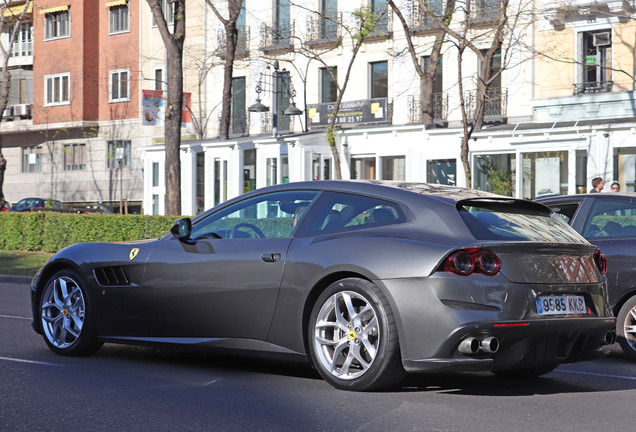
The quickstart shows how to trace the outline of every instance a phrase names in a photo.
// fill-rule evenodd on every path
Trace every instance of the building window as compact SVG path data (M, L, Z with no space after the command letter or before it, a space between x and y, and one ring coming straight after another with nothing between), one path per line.
M32 56L33 54L32 50L33 48L32 31L33 27L30 23L28 24L22 24L16 36L12 49L10 56L13 57L19 57ZM7 31L8 35L10 36L10 31Z
M336 82L333 78L337 78L337 68L336 66L328 68L320 68L321 90L321 102L324 103L331 102L335 102L337 98L337 87Z
M456 184L456 159L444 159L442 160L429 160L427 163L427 182L432 183L455 186Z
M33 147L26 147L22 148L22 172L42 172L42 146Z
M581 37L582 57L579 62L582 66L580 75L579 83L575 83L575 94L607 92L611 91L613 84L611 73L611 61L612 41L610 29L605 31L586 32L580 33Z
M550 152L530 153L522 153L522 168L523 172L522 183L523 186L522 197L529 199L539 198L543 196L560 195L564 195L568 193L568 151L548 151Z
M321 13L322 17L321 28L321 39L336 39L338 35L338 0L321 0Z
M275 38L277 43L290 41L291 33L291 4L290 0L275 0Z
M246 96L246 81L245 77L239 77L235 78L232 78L232 82L231 121L231 135L245 135L247 132L247 119Z
M388 24L389 8L386 0L371 0L371 10L373 14L377 17L377 21L374 29L374 33L385 34L388 30Z
M112 102L125 101L129 100L129 70L119 70L117 71L110 71L110 101Z
M374 157L360 157L356 158L351 158L351 179L361 180L362 179L366 179L375 180L376 178L375 170L376 158Z
M66 10L48 13L45 14L45 40L48 40L66 37L70 36L70 12Z
M370 98L384 98L388 96L388 63L385 61L380 62L370 63Z
M168 25L172 25L174 23L175 7L175 3L168 0L161 0L161 8L163 12L165 20ZM153 27L157 27L157 23L153 14Z
M109 169L118 169L120 160L122 162L121 167L124 168L131 168L131 140L115 140L113 141L108 141L108 145L107 162Z
M66 171L85 170L85 144L68 144L63 146L64 166L64 170Z
M45 85L46 105L51 105L68 104L70 100L70 74L65 74L45 76Z
M158 187L159 185L159 163L157 162L153 162L152 165L152 187Z
M129 19L129 8L127 4L116 6L110 7L109 14L110 23L109 26L109 30L110 34L114 34L118 33L127 32L130 30Z
M487 191L506 196L513 196L516 189L516 155L512 153L508 154L500 154L480 155L476 156L473 165L475 168L473 171L473 184L475 189Z
M381 157L382 169L382 180L405 181L405 156L394 156L392 157Z
M159 90L163 91L165 89L166 85L163 77L164 77L164 66L154 67L153 79L154 81L154 90Z
M436 68L435 73L433 80L433 93L443 93L443 59L444 58L440 57ZM430 63L430 56L423 56L422 58L421 65L423 70L426 71Z

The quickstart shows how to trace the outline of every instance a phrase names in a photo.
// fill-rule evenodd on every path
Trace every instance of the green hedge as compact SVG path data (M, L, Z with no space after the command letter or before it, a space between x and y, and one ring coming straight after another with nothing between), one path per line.
M120 215L92 214L76 214L43 212L39 213L15 213L1 212L0 217L0 250L19 250L55 252L69 245L82 242L115 241L126 241L143 239L158 238L168 233L176 217L170 216Z

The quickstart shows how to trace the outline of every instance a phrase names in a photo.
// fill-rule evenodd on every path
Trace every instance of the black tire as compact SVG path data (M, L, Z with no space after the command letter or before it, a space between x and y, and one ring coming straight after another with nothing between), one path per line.
M337 282L328 287L319 297L314 305L309 321L308 334L309 347L311 358L317 370L326 381L336 388L357 391L365 391L386 389L396 385L403 379L405 372L401 363L397 330L393 314L384 296L374 284L363 279L349 278Z
M525 380L534 378L542 376L547 374L551 372L559 366L559 363L555 363L541 366L517 369L507 370L501 370L493 371L494 374L500 377L505 378Z
M47 282L40 298L39 315L43 338L51 350L57 354L73 356L86 355L96 352L102 345L97 340L88 293L85 282L75 271L68 269L55 273Z
M617 317L616 329L617 333L617 340L625 354L632 360L636 360L636 295L627 301L621 308Z

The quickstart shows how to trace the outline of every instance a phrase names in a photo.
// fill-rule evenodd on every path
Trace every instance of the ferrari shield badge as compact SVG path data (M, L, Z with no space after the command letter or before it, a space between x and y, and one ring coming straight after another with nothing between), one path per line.
M139 251L139 248L132 248L130 252L129 257L131 261L136 257Z

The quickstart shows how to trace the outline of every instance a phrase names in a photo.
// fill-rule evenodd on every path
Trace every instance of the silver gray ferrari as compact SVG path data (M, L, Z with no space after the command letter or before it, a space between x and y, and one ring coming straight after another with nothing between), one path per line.
M351 390L381 390L398 385L406 373L452 371L489 371L502 376L531 377L546 374L561 364L596 358L604 353L603 346L615 342L615 320L606 305L605 275L608 266L604 255L544 205L462 188L417 183L393 182L318 181L286 184L259 189L219 205L193 219L177 219L170 233L163 238L136 242L75 244L56 253L32 281L33 326L53 352L64 355L85 355L97 351L105 343L147 344L196 348L309 362L334 387Z

